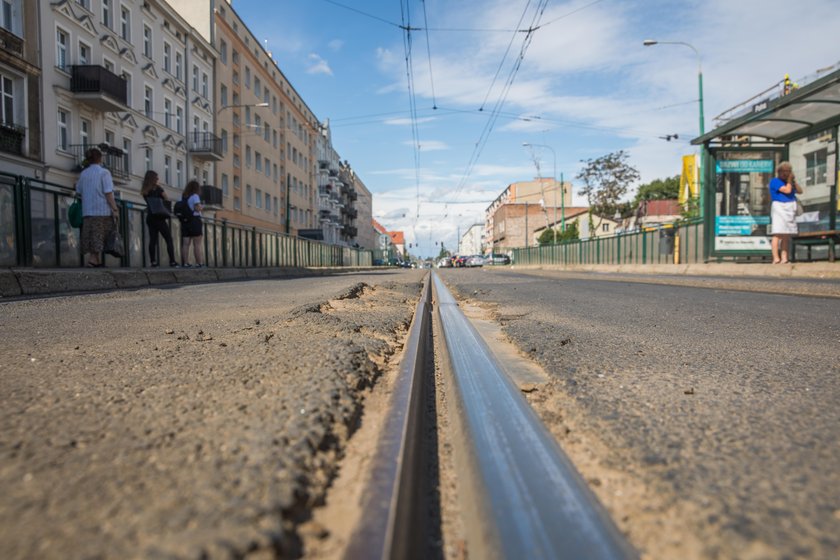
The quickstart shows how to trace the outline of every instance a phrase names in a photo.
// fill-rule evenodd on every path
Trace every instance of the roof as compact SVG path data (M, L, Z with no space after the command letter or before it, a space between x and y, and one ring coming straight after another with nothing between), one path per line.
M386 232L391 238L393 245L405 245L404 232L400 231L396 231L392 232Z
M772 142L784 144L792 140L837 124L840 120L840 70L836 70L809 84L776 99L766 99L753 103L747 114L734 118L710 132L692 140L692 144L702 144L718 140L724 136L760 137Z
M674 199L667 199L663 200L649 200L645 202L644 214L650 216L675 216L681 214L682 210L678 200Z
M373 227L378 233L383 234L388 234L387 230L376 220L372 218L372 225Z

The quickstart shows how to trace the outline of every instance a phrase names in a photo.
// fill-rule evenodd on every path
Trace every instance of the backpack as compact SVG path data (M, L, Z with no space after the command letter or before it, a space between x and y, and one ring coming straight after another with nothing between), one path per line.
M179 219L181 223L187 223L191 221L193 216L193 212L190 209L186 199L182 198L176 202L173 207L173 212L175 216Z

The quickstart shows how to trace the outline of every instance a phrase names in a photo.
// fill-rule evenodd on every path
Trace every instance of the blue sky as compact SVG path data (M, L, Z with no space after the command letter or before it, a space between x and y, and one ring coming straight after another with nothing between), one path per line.
M713 117L780 81L787 72L796 80L840 61L840 8L835 0L733 0L637 1L601 0L549 1L530 43L490 134L482 135L527 35L503 31L534 19L538 0L335 0L375 17L365 16L326 0L233 0L234 8L273 54L287 76L321 121L330 118L336 150L352 164L373 194L374 215L386 228L404 231L415 255L437 254L436 240L453 249L457 232L483 220L483 210L509 183L536 177L535 156L544 177L553 174L554 159L550 150L529 151L522 143L546 144L555 150L557 171L574 182L582 161L624 148L645 181L680 173L680 156L694 152L688 141L698 133L697 59L690 49L676 45L641 46L644 39L688 42L702 54L706 129L713 128ZM412 26L428 30L410 32L419 151L413 142L402 23L407 4ZM469 167L477 142L482 146L477 160ZM659 137L678 133L680 140L667 142Z

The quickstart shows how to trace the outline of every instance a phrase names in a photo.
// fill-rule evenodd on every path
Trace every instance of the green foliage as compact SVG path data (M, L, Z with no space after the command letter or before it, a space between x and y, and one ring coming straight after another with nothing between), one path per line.
M584 166L576 178L582 181L585 185L579 192L585 196L593 213L600 216L613 216L617 210L622 213L624 204L618 202L627 192L629 186L640 178L640 174L636 168L627 163L629 156L626 152L620 150L595 159L581 160Z
M547 229L539 236L538 241L539 245L552 245L561 243L568 241L579 239L579 234L577 221L567 224L565 231L561 232L555 229Z
M700 201L699 197L693 197L688 199L682 210L681 215L681 220L686 221L692 221L698 219L700 216Z
M448 257L450 256L450 252L443 246L442 242L441 245L440 251L437 257L439 259L443 258Z
M633 202L633 208L637 208L642 201L653 200L677 199L679 197L680 179L680 175L675 176L662 179L656 179L647 184L640 185Z

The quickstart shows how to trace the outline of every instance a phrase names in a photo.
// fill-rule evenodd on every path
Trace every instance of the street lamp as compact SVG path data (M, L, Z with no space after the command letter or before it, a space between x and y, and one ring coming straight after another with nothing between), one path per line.
M679 42L659 41L648 39L643 42L643 46L653 46L658 44L673 45L680 45L691 49L696 54L698 69L699 112L699 126L700 136L705 135L703 92L703 79L700 52L692 45L685 42ZM701 160L699 173L700 179L700 187L699 191L700 201L700 215L704 216L704 187L705 179L704 175L705 167L705 151L701 148Z
M552 152L554 165L552 178L555 184L555 195L556 193L557 172L556 165L556 152L551 146L543 144L534 144L526 142L523 142L522 147L540 147L548 149ZM560 184L561 188L561 231L565 232L565 189L562 171L561 174ZM554 220L556 226L556 198L555 201L555 216Z

